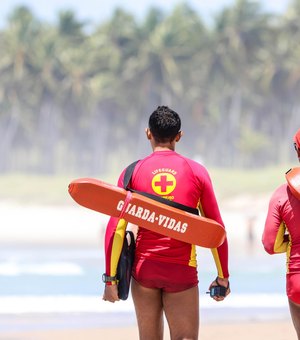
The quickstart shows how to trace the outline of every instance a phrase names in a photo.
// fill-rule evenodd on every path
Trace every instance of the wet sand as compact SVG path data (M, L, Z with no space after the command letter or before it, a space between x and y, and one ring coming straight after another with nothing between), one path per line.
M276 340L293 340L297 338L291 321L287 320L278 321L259 322L259 321L236 323L207 324L201 325L199 339L204 340L220 339L225 340L265 340L269 339ZM11 340L51 340L55 339L60 340L103 340L107 339L130 340L138 339L138 332L137 327L133 326L118 328L86 329L79 329L49 330L39 331L23 332L17 333L13 332L0 334L0 339ZM164 339L169 340L170 338L166 329Z

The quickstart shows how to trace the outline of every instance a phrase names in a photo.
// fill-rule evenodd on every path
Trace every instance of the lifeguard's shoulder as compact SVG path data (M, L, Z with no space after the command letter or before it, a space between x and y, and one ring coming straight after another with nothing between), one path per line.
M280 197L287 194L287 192L288 184L286 183L282 183L284 184L279 185L274 191L272 195L272 197Z
M275 189L270 198L270 204L277 204L282 205L288 198L288 187L287 183L283 183Z

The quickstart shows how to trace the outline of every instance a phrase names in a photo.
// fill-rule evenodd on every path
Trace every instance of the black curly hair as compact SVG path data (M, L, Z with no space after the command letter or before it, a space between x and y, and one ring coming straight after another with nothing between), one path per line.
M178 114L167 106L158 106L156 110L150 115L149 120L148 126L154 138L157 142L166 143L174 140L176 136L180 131L181 125L181 120Z

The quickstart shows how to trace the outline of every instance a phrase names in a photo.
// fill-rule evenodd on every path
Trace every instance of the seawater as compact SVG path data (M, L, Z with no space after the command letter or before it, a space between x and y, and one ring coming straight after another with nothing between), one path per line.
M94 248L56 247L25 246L19 247L2 247L0 254L0 315L1 323L0 330L15 330L18 323L18 329L37 328L62 328L67 323L73 327L110 326L116 320L120 320L119 324L135 324L134 307L131 297L126 301L122 301L112 304L102 301L102 294L104 286L101 280L101 276L104 271L104 260L103 249ZM211 299L207 293L209 285L216 275L216 270L210 250L199 248L198 253L200 301L200 314L202 322L215 322L216 318L221 322L254 319L286 318L289 314L285 292L285 269L283 257L267 256L260 250L252 252L237 249L230 254L230 281L232 293L224 302L217 303ZM9 321L15 318L28 321L20 323ZM32 322L32 315L36 316Z

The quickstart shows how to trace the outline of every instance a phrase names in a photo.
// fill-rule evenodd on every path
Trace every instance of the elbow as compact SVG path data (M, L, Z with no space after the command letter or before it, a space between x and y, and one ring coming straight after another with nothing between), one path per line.
M275 254L274 248L274 244L272 244L263 239L262 242L264 249L267 253L271 255L274 254Z
M269 254L271 255L275 254L275 252L273 248L268 247L264 246L265 251Z
M286 244L284 243L280 245L274 244L267 244L263 243L264 248L267 253L271 255L276 254L282 253L286 252L287 248Z

